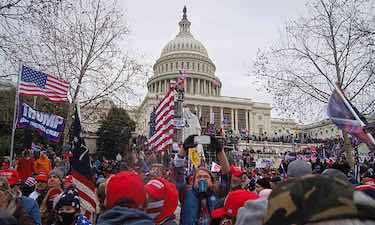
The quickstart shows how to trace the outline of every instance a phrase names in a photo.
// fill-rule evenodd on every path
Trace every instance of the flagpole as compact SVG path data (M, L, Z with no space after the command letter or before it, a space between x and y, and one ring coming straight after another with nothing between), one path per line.
M345 104L353 115L354 115L355 119L360 123L361 127L365 127L365 123L361 120L357 114L351 106L346 98L340 88L336 85L335 87L338 93L343 100ZM372 142L375 146L375 140L371 133L365 132Z
M20 61L19 66L19 72L17 78L17 84L15 100L14 111L13 119L12 132L11 141L10 158L10 164L12 167L13 162L14 148L14 140L16 127L18 110L19 100L19 90L20 78L22 71L22 65Z

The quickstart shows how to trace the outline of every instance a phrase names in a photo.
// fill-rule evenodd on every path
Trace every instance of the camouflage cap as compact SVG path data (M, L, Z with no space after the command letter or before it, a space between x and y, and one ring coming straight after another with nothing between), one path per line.
M308 175L303 177L297 178L285 183L274 189L269 197L269 201L266 216L264 221L264 225L299 224L314 223L323 221L354 218L361 219L375 220L375 201L362 201L358 196L358 192L354 194L354 190L351 185L337 178L330 178L325 176L315 175Z

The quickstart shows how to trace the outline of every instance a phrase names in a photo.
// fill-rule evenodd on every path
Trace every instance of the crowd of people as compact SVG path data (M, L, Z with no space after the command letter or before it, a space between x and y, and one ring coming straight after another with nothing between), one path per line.
M143 154L133 155L134 163L129 163L120 157L116 160L101 160L97 159L93 161L93 179L96 184L98 206L94 217L87 219L81 210L82 203L70 171L71 152L67 151L61 156L46 151L34 152L26 151L17 159L16 168L11 168L8 162L3 162L0 172L0 224L39 225L88 225L93 224L104 225L143 224L174 225L198 225L293 224L375 224L375 184L374 163L369 163L360 182L352 180L351 169L343 156L334 163L313 162L291 157L284 159L278 168L245 168L230 164L221 141L213 137L206 149L216 155L220 170L213 173L204 163L196 167L189 166L187 157L189 149L197 147L193 136L189 136L176 154L170 159L170 163L153 163L153 155Z

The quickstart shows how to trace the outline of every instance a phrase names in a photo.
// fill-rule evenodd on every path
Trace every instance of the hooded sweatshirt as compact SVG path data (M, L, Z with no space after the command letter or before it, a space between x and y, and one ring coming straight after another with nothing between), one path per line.
M154 225L154 223L152 219L145 212L135 209L127 208L119 206L115 206L105 212L99 217L97 225L150 225Z

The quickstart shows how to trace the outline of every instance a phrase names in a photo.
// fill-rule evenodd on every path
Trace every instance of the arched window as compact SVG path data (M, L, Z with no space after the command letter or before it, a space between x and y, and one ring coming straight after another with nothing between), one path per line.
M181 62L181 69L184 69L184 62Z
M184 47L184 43L182 43L182 48L181 46L182 50Z
M180 48L180 44L178 42L177 47L178 50Z
M176 62L175 65L175 69L178 69L178 62Z
M170 63L170 69L173 70L173 63Z
M187 69L190 69L190 64L191 63L187 62Z
M198 71L200 71L200 63L198 63L197 67L198 65Z
M164 63L162 66L162 72L164 72Z
M173 48L175 51L176 46L177 45L173 44Z

